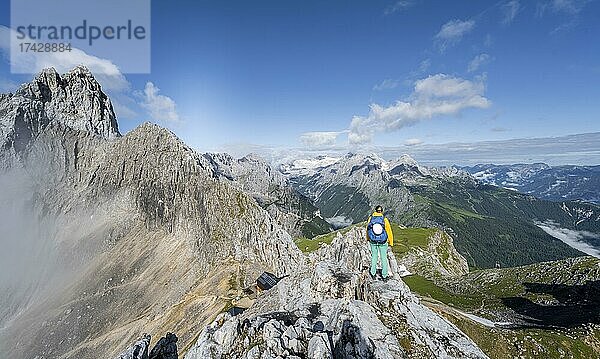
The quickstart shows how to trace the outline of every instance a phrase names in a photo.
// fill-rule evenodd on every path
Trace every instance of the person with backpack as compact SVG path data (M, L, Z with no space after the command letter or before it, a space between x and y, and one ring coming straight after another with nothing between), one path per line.
M371 258L370 275L375 279L378 260L381 260L382 273L381 274L384 280L386 280L388 276L388 267L387 254L388 244L393 247L393 234L389 220L384 216L382 206L378 205L375 209L375 211L369 218L367 222L367 239L370 243L371 253Z

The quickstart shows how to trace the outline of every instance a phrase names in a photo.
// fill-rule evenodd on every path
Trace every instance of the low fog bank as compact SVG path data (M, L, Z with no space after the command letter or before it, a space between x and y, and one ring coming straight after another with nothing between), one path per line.
M36 189L36 182L32 176L21 170L13 170L7 173L0 174L0 234L0 321L0 334L10 326L11 321L15 320L28 309L41 305L49 305L52 298L59 294L80 274L86 263L101 249L103 241L87 237L94 240L86 240L86 233L92 233L94 229L94 218L82 213L65 215L60 213L53 214L52 203L46 203Z
M562 241L572 247L589 255L600 258L600 236L590 232L573 230L559 227L554 221L537 222L536 225L550 235Z

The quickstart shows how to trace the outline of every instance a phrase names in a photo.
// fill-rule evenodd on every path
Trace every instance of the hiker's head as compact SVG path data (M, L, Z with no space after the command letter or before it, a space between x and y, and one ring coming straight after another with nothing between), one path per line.
M383 213L383 207L381 205L377 205L375 208L375 212L379 213Z

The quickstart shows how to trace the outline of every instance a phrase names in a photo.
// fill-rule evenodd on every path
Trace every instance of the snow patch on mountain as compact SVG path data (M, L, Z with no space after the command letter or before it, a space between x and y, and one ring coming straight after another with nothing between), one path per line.
M318 170L329 166L339 161L341 159L338 157L333 157L324 155L313 158L305 159L298 159L294 160L289 163L285 163L280 166L280 171L285 174L292 175L308 175L313 173Z

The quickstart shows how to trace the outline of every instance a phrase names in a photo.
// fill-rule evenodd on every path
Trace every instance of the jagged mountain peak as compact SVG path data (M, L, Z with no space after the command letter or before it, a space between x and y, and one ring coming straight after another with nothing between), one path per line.
M21 85L15 93L9 96L5 95L0 97L0 123L0 146L13 148L18 152L24 148L34 138L49 125L55 125L64 126L75 130L84 131L106 139L113 139L121 136L112 103L90 71L85 66L79 66L62 75L53 68L43 69L31 82Z

